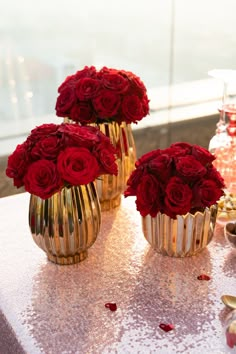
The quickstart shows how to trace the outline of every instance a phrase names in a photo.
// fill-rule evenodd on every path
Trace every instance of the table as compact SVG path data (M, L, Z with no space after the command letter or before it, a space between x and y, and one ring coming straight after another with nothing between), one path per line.
M0 199L0 346L0 353L58 354L81 353L156 353L161 354L184 353L215 353L235 353L235 349L230 349L226 344L223 326L226 317L230 310L224 307L220 299L222 294L236 294L236 252L226 244L221 227L217 228L214 239L204 251L197 256L181 259L162 256L150 248L142 233L140 216L136 210L134 198L123 199L120 207L110 212L103 212L101 231L95 243L89 250L88 258L79 264L64 266L57 265L48 261L45 254L33 241L28 226L28 212L29 194L24 193ZM174 331L166 332L159 328L159 323L173 323L175 327ZM112 312L104 305L108 302L116 302L118 311ZM200 281L196 277L202 273L210 275L210 281Z

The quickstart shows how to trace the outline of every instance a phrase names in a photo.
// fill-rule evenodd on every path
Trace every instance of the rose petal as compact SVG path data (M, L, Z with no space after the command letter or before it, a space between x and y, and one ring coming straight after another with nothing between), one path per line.
M204 274L202 274L198 276L197 279L200 280L204 280L209 281L211 279L208 275Z
M236 344L236 333L232 333L226 332L226 336L227 344L230 348L233 348Z
M117 310L117 306L116 303L107 303L106 302L105 307L110 309L110 311L116 311Z
M175 328L173 324L169 324L161 323L159 326L160 328L166 332L168 332L174 329Z

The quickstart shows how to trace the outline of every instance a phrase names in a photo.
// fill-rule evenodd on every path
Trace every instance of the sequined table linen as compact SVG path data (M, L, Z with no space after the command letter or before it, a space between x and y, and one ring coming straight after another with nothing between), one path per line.
M81 353L152 353L169 354L176 353L207 354L234 353L236 348L231 349L227 346L223 328L225 319L230 310L226 309L220 299L222 294L236 294L236 253L225 241L222 228L217 229L213 240L203 252L193 257L180 259L161 255L152 250L142 234L141 219L135 207L134 198L123 199L120 208L103 213L101 230L95 243L91 248L87 259L77 265L59 266L48 261L44 252L35 245L28 228L28 215L29 195L24 193L18 195L0 199L0 353L58 354ZM176 329L166 333L159 327L160 323L172 323ZM104 306L108 302L117 303L117 311L113 312ZM207 281L196 279L201 274L208 274L211 279Z

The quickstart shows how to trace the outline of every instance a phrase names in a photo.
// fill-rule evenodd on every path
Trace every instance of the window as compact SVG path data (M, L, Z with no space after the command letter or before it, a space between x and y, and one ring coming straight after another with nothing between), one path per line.
M209 78L207 74L208 70L216 68L225 68L234 69L234 59L236 55L236 28L234 22L236 5L235 0L135 0L121 0L117 1L103 0L96 1L88 0L47 1L23 0L19 2L8 0L0 14L1 49L0 54L0 120L1 126L0 137L1 141L0 148L2 154L9 150L10 138L14 147L17 138L21 142L24 135L37 124L50 121L60 122L59 118L55 117L54 107L57 95L57 88L67 75L75 72L85 65L106 66L130 70L141 77L148 88L152 111L151 116L140 122L139 127L202 115L206 110L217 111L217 105L214 100L219 98L222 92L221 83ZM168 110L171 106L173 111Z

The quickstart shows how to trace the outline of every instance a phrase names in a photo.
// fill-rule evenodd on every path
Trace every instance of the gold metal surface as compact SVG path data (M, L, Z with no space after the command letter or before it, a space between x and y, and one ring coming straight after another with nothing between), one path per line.
M109 137L112 143L117 149L117 156L118 174L117 176L111 175L103 175L98 179L95 182L96 187L100 202L102 211L106 211L114 208L120 205L121 196L126 188L126 183L131 173L134 169L136 158L136 149L131 127L130 125L122 122L120 126L117 122L111 122L109 123L103 123L96 125L105 135Z
M63 188L60 192L56 193L50 198L44 200L31 194L29 208L29 224L33 239L38 246L46 252L49 260L59 264L73 264L84 260L87 256L87 249L92 246L96 239L100 229L101 219L101 212L100 205L94 184L90 184L68 188Z
M212 238L216 220L217 210L217 206L213 205L210 209L206 208L204 212L197 212L193 215L189 213L185 215L177 215L177 219L173 219L164 214L158 213L154 219L149 215L145 217L142 217L142 227L144 236L151 246L161 254L176 257L181 257L192 256L199 252L208 245Z
M236 309L236 296L226 295L222 295L221 299L224 304L228 307L232 309Z

